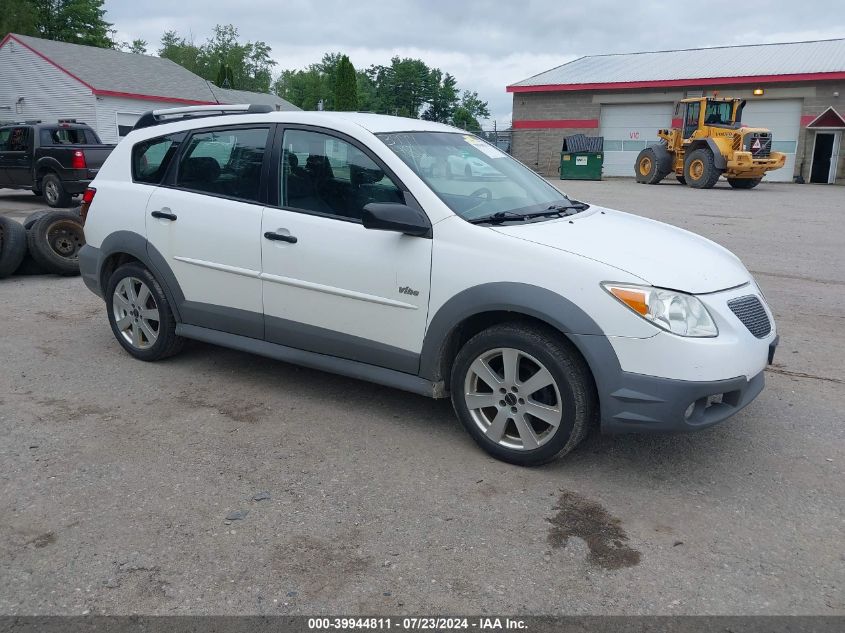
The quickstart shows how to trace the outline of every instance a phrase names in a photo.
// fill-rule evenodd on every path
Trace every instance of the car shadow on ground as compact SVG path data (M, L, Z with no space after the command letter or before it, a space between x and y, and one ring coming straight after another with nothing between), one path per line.
M371 383L198 342L191 341L179 357L169 362L188 363L193 371L221 371L244 382L242 386L263 393L270 393L275 390L290 390L307 399L322 399L332 408L358 409L360 414L371 413L370 424L383 425L382 434L395 433L436 432L441 438L454 442L455 458L464 459L467 451L481 451L465 431L454 413L449 399L436 400ZM602 435L596 425L587 438L569 455L532 470L563 474L595 469L621 471L646 483L693 479L727 459L739 459L748 439L743 437L755 420L745 410L726 422L711 428L688 433L641 435Z

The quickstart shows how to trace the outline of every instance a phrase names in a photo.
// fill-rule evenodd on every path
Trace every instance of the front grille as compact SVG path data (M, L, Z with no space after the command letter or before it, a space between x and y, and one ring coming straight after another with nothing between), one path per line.
M770 133L754 133L747 136L745 140L745 150L751 152L753 158L765 158L770 156L772 144L772 137Z
M731 310L756 338L762 338L768 335L771 331L771 324L764 307L758 297L753 295L739 297L728 301L728 305Z

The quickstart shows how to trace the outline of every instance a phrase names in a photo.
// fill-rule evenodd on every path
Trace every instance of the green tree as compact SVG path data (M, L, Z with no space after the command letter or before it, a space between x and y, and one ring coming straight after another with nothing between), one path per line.
M429 106L422 114L422 118L428 120L446 123L451 121L455 110L458 105L459 99L456 79L449 73L442 74L440 70L435 68L431 70L432 92L431 100Z
M104 0L4 0L0 9L0 33L14 32L49 39L104 48L114 48L116 44L111 37L111 24L105 21Z
M323 101L324 109L330 110L335 108L335 93L338 68L343 55L339 53L325 53L320 62L310 65L302 70L286 70L282 72L273 84L273 92L283 98L304 110L316 110L318 102Z
M479 119L485 119L490 117L488 105L487 101L481 101L476 92L464 91L461 100L460 104L455 110L452 117L452 123L457 127L476 132L481 130Z
M164 33L159 51L160 56L174 61L209 81L217 81L221 66L229 65L231 72L231 80L239 89L260 92L269 92L272 82L272 69L276 62L270 57L271 49L267 44L261 41L251 42L240 42L238 31L233 25L216 25L212 36L204 43L199 45L171 30Z
M139 38L140 39L135 39L131 42L126 42L122 43L120 47L121 49L131 53L144 55L147 54L147 48L148 44L147 41Z
M221 62L214 84L222 88L231 89L235 89L234 75L231 66L227 63Z
M348 56L343 55L338 64L335 78L334 91L334 109L340 111L358 111L357 79L355 70Z
M37 35L38 16L32 0L5 0L0 11L0 38L11 32L26 35Z

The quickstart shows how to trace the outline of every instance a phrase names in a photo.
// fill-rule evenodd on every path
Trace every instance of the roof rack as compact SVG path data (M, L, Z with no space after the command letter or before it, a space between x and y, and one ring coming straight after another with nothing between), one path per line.
M141 115L133 127L134 130L185 119L238 114L247 114L268 113L273 111L272 106L260 104L245 104L227 105L214 105L191 106L176 108L151 110Z

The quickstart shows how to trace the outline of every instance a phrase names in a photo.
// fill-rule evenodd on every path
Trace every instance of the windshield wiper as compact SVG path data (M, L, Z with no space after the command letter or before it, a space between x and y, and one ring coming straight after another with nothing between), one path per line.
M491 214L482 216L467 220L469 223L476 224L498 224L507 221L512 221L516 220L520 221L524 221L527 216L522 214L518 214L508 211L502 211Z
M570 204L558 205L552 205L547 208L547 211L565 212L570 211L579 212L588 209L590 205L582 202L573 200ZM573 215L573 213L565 213L565 215Z
M524 221L528 219L543 217L566 217L577 213L587 209L590 205L577 201L573 201L569 204L557 205L550 205L544 210L531 213L516 213L509 211L502 211L472 219L467 221L473 224L499 224L508 221Z

